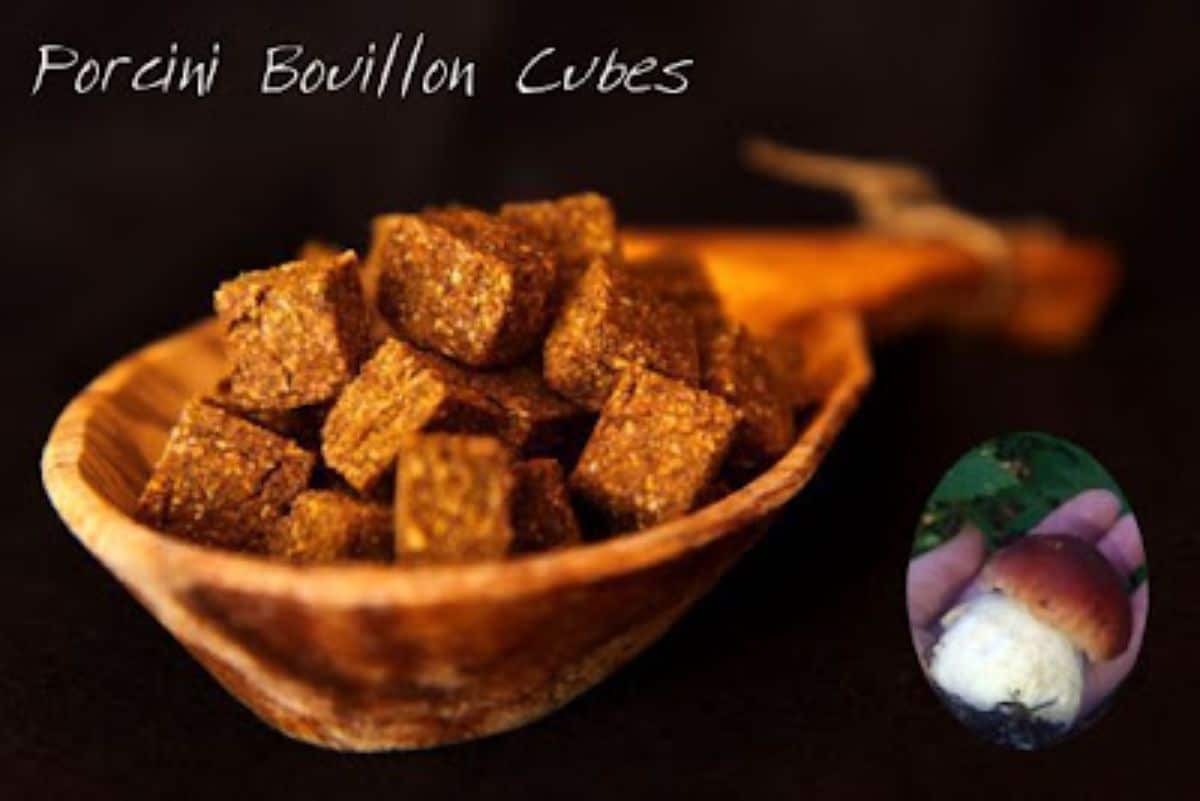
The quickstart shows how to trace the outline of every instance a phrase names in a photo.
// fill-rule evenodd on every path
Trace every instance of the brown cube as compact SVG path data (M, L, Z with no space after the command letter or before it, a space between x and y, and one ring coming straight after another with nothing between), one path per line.
M370 246L360 269L360 277L366 302L369 308L378 309L378 289L379 279L383 269L383 255L387 247L387 243L399 223L410 215L395 213L376 215L371 222Z
M265 549L267 553L296 563L311 564L347 560L390 561L393 547L393 516L391 508L382 504L368 502L334 490L308 490L297 496L287 517L280 521L266 538Z
M500 210L500 217L533 233L548 245L559 261L560 285L568 288L595 260L618 261L620 252L615 213L611 204L604 196L594 193L581 193L552 200L533 202L504 204Z
M604 408L570 481L572 490L607 517L617 529L641 528L677 518L694 508L713 481L733 441L739 415L724 399L647 370L633 369L624 373Z
M721 478L717 478L703 491L696 501L695 508L701 508L718 502L731 493L733 489L729 483Z
M683 249L667 248L644 257L627 262L627 269L650 293L689 312L696 323L698 337L702 343L706 336L725 321L723 308L704 263L694 254Z
M514 552L522 553L549 550L582 542L582 534L568 495L561 465L555 459L535 459L516 464L513 469L515 488L513 503L513 524L515 531Z
M316 457L287 439L204 402L194 400L186 406L170 434L166 447L139 499L137 517L149 525L204 543L251 550L260 550L264 539L287 510L288 504L307 486Z
M226 377L220 381L214 391L202 398L205 402L213 404L268 430L297 442L307 450L318 450L320 445L320 430L328 410L328 404L318 404L290 409L272 409L260 410L243 408L230 394L230 379Z
M732 467L741 470L753 471L773 463L789 449L796 436L794 411L787 397L787 392L769 360L761 343L741 324L725 323L713 331L703 344L704 388L730 402L740 413L741 421L729 459Z
M435 562L462 562L504 557L513 544L514 534L511 520L514 483L511 452L496 438L445 434L423 434L410 437L401 451L397 464L395 546L397 561L414 563Z
M548 321L556 272L555 261L539 241L519 229L479 211L457 208L425 212L420 215L398 215L388 222L388 231L379 256L378 308L394 328L416 343L471 366L500 366L516 362L535 346Z
M308 239L303 242L297 252L297 259L303 261L335 260L348 249L320 239ZM362 268L360 265L360 278Z
M506 417L499 407L464 382L460 371L439 358L395 339L387 339L364 365L358 377L348 385L330 411L322 431L322 452L327 464L336 471L357 491L369 494L393 467L400 447L406 435L421 431L498 432L506 425Z
M508 421L499 434L520 456L553 456L569 459L576 455L586 436L593 417L592 413L553 392L544 381L540 367L523 365L503 370L465 373L468 383L493 401L504 410Z
M765 356L791 408L795 410L804 409L828 393L830 387L837 379L836 368L841 365L840 360L827 365L830 360L818 358L821 354L811 352L804 341L786 330L777 335L760 342ZM797 321L791 325L810 325L804 321Z
M552 388L588 409L599 410L612 390L621 371L631 365L639 365L694 385L699 381L699 360L694 322L688 313L676 306L658 299L623 269L603 262L594 262L568 296L544 345L544 371L547 382Z
M396 336L397 332L380 311L379 302L379 286L382 269L384 252L389 249L387 244L398 222L409 215L391 213L377 216L371 222L371 240L367 256L362 262L359 273L368 314L372 342L377 343L387 338Z
M228 354L233 364L227 393L242 409L283 410L330 401L354 375L368 347L367 319L357 272L357 258L351 250L335 258L292 262L272 269L249 272L221 285L215 296L215 307L224 329Z
M359 261L358 272L368 324L368 338L372 347L389 337L395 336L395 332L378 311L378 243L385 238L388 220L395 215L381 215L373 220L371 245L366 257ZM336 244L316 239L311 239L303 242L297 253L297 257L302 260L332 259L344 252L346 248Z

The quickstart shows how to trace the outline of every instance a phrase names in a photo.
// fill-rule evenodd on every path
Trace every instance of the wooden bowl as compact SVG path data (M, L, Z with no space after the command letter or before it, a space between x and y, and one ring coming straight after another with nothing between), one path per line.
M223 685L264 721L291 736L325 747L362 751L420 748L466 740L513 728L553 711L609 674L660 636L760 535L770 517L807 482L869 382L871 368L861 327L853 314L832 313L815 317L794 330L808 355L802 384L822 388L819 402L790 452L770 470L741 490L687 517L640 533L558 552L466 566L405 567L361 564L297 566L195 545L142 526L130 512L184 400L212 385L225 368L216 326L210 320L148 347L113 365L68 405L55 425L42 457L43 480L53 504L72 532Z

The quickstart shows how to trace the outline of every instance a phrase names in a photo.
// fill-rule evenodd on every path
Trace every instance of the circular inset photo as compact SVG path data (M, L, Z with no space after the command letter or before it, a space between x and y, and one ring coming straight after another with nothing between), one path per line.
M1145 553L1138 525L1125 496L1107 471L1079 446L1044 433L1014 433L995 438L969 451L946 473L929 498L917 528L907 578L907 607L912 638L918 659L933 689L960 723L987 740L1020 750L1049 746L1085 728L1101 716L1138 658L1148 612L1149 592Z

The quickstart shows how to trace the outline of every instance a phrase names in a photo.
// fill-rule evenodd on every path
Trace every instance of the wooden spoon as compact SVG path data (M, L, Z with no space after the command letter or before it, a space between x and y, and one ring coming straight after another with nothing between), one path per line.
M1080 345L1094 328L1120 283L1120 268L1110 249L1099 242L1062 236L1047 227L1028 226L1003 229L1013 256L1004 275L972 253L947 241L921 240L855 228L837 230L716 228L634 229L623 233L624 254L634 260L665 249L683 249L701 254L710 277L729 314L766 334L789 319L829 309L853 309L862 313L874 337L892 336L926 325L997 334L1019 345L1058 351Z

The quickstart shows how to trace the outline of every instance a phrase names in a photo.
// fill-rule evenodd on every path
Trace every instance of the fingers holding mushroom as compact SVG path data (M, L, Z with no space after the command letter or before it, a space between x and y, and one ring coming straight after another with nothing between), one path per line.
M1073 536L1051 534L1026 538L996 553L984 567L984 580L987 585L1023 605L1033 616L1063 633L1094 662L1101 662L1120 654L1128 644L1131 628L1130 609L1123 580L1096 548Z
M1092 543L1099 541L1115 524L1122 510L1122 503L1111 491L1104 489L1089 489L1078 494L1060 505L1039 522L1029 533L1034 534L1071 534Z
M1131 672L1139 655L1147 623L1149 600L1149 586L1143 582L1130 596L1131 617L1133 627L1128 645L1124 651L1112 660L1090 665L1085 677L1084 697L1081 704L1080 719L1085 720L1091 718Z
M924 667L928 667L924 657L936 638L938 621L945 610L951 606L976 577L987 556L987 546L983 535L975 526L967 526L957 535L940 546L913 559L909 565L907 577L907 594L909 621L915 647Z
M916 528L907 581L910 630L920 665L935 692L957 719L983 738L1014 748L1031 749L1055 744L1097 719L1135 664L1143 637L1149 601L1145 549L1127 500L1109 473L1079 446L1042 432L1016 432L989 439L962 455L934 487Z
M1138 657L1145 630L1149 608L1149 587L1146 581L1135 578L1139 571L1144 571L1146 563L1144 545L1136 519L1132 514L1124 514L1097 544L1097 548L1128 584L1135 587L1129 598L1133 626L1129 643L1123 653L1108 661L1091 665L1087 675L1081 717L1086 718L1092 717L1132 670Z
M1097 548L1077 536L1057 534L1026 537L990 556L977 581L980 592L947 612L941 619L943 631L929 654L929 676L958 716L971 726L1013 747L1037 747L1062 736L1075 724L1083 707L1087 672L1091 666L1104 663L1127 651L1134 625L1124 581Z
M1109 562L1125 577L1131 576L1137 569L1145 564L1146 559L1143 542L1137 522L1133 515L1126 514L1098 541L1097 547Z

